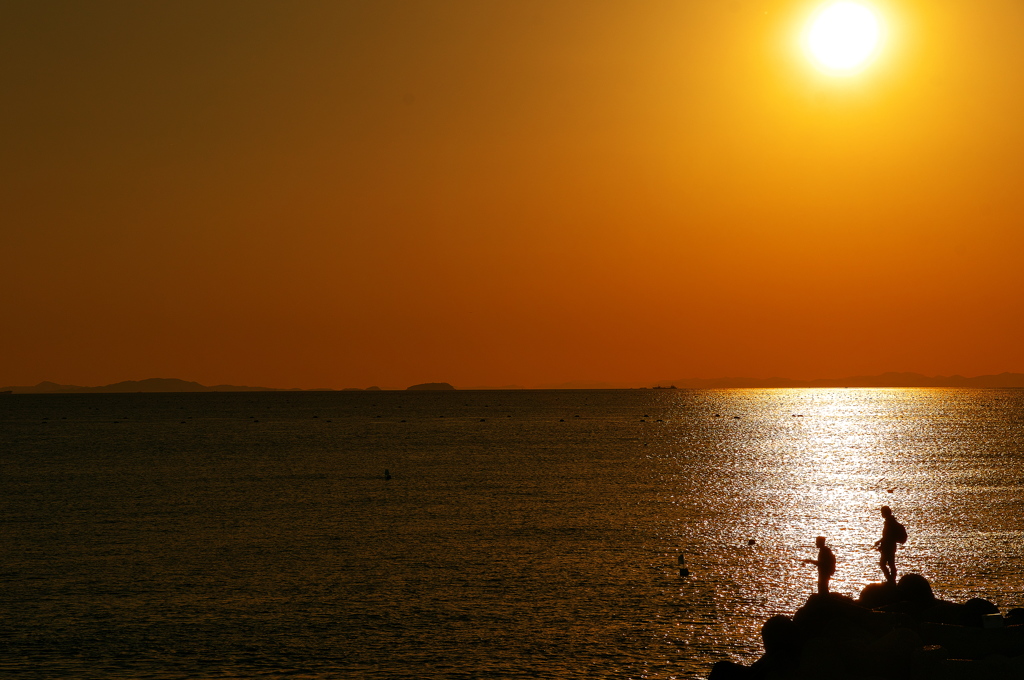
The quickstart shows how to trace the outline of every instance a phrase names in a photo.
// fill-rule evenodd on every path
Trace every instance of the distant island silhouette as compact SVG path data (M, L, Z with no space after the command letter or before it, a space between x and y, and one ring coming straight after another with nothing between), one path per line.
M406 390L453 390L457 389L450 384L442 382L443 383L424 383L410 386Z
M1006 372L996 375L965 377L957 375L928 377L921 374L888 372L879 375L799 380L778 377L770 378L737 378L679 379L658 382L646 389L676 388L683 389L765 388L840 388L845 387L890 388L937 387L981 388L1024 388L1024 374ZM378 386L363 388L316 388L312 389L225 385L206 386L197 382L171 378L151 378L142 380L129 380L101 386L77 386L44 381L32 386L12 386L0 387L0 393L30 394L79 393L141 393L210 392L330 391L382 391ZM637 389L624 385L593 382L572 382L559 384L547 384L534 389ZM450 382L424 383L409 386L405 390L457 390ZM495 388L485 387L462 388L471 390L532 389L509 385Z
M156 393L179 392L235 392L258 391L281 391L274 388L226 385L206 386L196 382L172 378L152 378L143 380L130 380L94 387L59 384L48 381L44 381L32 386L6 386L0 390L9 390L15 393L127 393L150 392Z

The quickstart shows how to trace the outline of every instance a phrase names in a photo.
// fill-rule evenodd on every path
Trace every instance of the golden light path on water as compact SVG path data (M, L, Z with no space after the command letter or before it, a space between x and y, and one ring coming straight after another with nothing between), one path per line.
M713 630L694 625L689 643L694 646L721 644L723 635L757 641L765 617L779 613L791 615L814 590L815 569L800 560L815 557L814 538L824 534L839 559L831 590L856 598L864 585L882 580L873 544L881 534L880 506L889 505L910 531L910 541L897 552L900 574L915 572L929 578L938 596L957 601L984 596L1005 607L1019 606L1022 578L1012 559L1024 537L1020 520L1020 426L997 415L999 393L979 398L978 391L874 389L788 389L709 392L709 407L726 410L710 415L711 424L699 443L682 431L655 444L670 488L703 467L701 484L696 488L681 486L668 493L668 530L695 577L680 589L680 602L714 599L714 617L731 623ZM1017 512L1000 513L1000 507L1019 507Z

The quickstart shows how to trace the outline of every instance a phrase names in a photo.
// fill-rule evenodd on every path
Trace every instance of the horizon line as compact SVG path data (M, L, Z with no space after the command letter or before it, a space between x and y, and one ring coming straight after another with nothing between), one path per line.
M625 383L578 380L529 386L509 384L499 386L481 385L456 387L450 383L420 383L404 387L397 386L290 388L222 384L209 385L177 378L150 378L139 380L128 380L96 386L85 386L42 381L34 385L13 385L0 387L0 393L93 393L98 392L121 393L154 392L255 392L262 391L315 392L435 390L447 391L598 390L774 388L884 388L945 387L1012 388L1024 387L1024 373L1007 372L967 377L957 374L946 376L929 376L912 372L887 372L875 375L862 375L836 378L792 379L778 376L767 378L733 377L701 378L682 378L674 380L662 380L651 383Z

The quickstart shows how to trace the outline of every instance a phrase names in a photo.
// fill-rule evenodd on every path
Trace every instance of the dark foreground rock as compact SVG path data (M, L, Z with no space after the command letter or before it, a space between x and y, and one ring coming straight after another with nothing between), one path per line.
M750 666L723 661L714 665L708 680L932 680L1024 680L1024 611L1014 609L1004 618L995 604L977 597L963 604L936 599L926 578L916 574L906 574L898 584L870 584L856 600L838 594L812 595L793 617L774 616L761 627L765 654Z

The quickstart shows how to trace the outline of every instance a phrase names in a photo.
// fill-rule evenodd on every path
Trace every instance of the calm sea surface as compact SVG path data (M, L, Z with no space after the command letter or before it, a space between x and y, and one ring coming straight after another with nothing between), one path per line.
M799 559L814 556L814 536L826 534L840 561L832 589L852 595L880 576L871 543L880 535L879 505L889 504L911 533L898 558L900 569L925 574L945 599L990 598L1005 610L1024 605L1024 391L932 389L791 389L590 391L24 395L0 395L0 678L700 678L721 658L748 662L760 655L759 627L768 616L793 612L814 589L815 573ZM679 578L678 556L683 556L692 576Z

